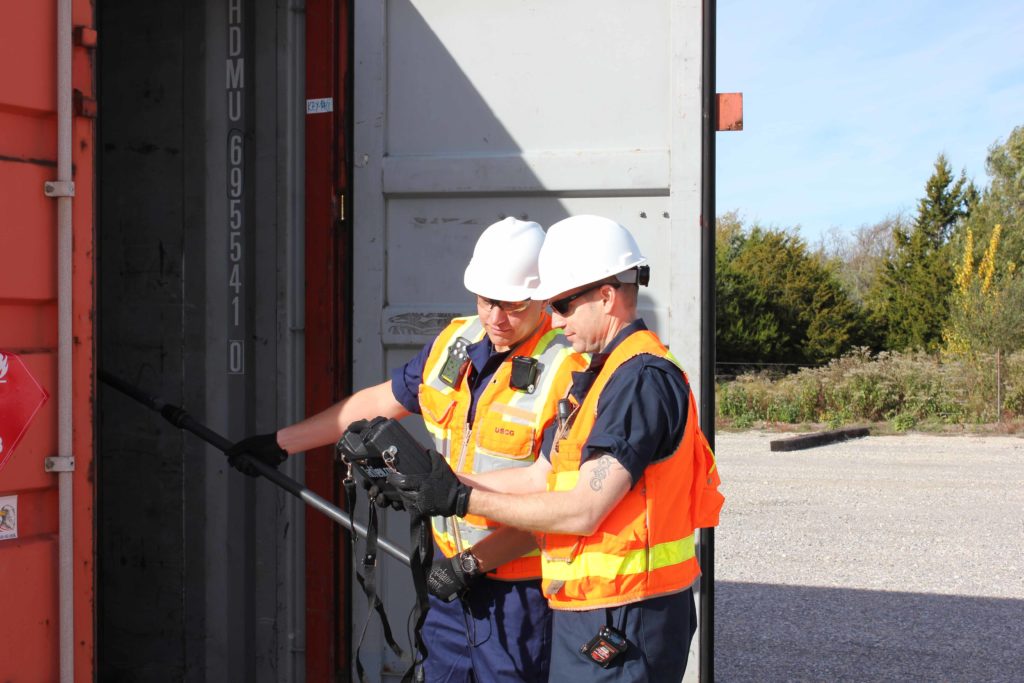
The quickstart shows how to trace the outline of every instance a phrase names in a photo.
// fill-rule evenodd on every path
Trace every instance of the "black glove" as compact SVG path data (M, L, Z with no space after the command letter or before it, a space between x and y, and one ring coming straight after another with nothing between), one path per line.
M245 454L259 460L270 467L277 468L289 455L277 444L276 432L249 437L237 443L226 451L230 465L241 472L252 477L256 477L260 474L246 461L238 456Z
M451 558L446 558L433 564L427 578L427 585L429 593L446 602L451 602L467 590L472 576L464 571L460 557L458 554Z
M404 474L392 471L387 474L388 481L399 493L406 509L415 516L466 516L469 498L472 489L459 481L457 477L443 457L435 451L430 450L431 466L428 474Z
M393 487L386 484L380 485L364 479L362 483L363 488L367 491L368 498L374 502L379 508L385 508L390 507L395 510L405 510L403 500L399 492Z

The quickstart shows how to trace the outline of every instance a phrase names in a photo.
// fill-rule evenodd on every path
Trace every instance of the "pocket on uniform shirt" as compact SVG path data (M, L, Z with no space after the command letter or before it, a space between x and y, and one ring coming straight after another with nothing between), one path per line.
M531 459L537 446L536 439L537 435L533 425L535 415L524 410L522 415L510 413L511 408L502 404L495 404L489 407L484 415L478 416L478 423L476 427L476 446L491 455L516 460Z
M456 403L455 396L445 393L425 384L420 384L418 396L421 413L428 421L446 428L453 416Z

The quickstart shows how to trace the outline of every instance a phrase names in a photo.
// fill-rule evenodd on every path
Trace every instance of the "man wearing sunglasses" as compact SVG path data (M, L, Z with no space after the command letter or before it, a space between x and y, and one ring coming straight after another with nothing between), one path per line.
M585 363L558 330L553 330L543 302L532 296L538 282L537 257L545 236L539 224L506 218L482 232L464 275L464 286L476 296L477 315L455 319L411 361L393 371L390 380L360 391L319 414L272 434L253 437L238 444L229 455L246 452L275 467L289 454L335 443L353 421L381 416L397 418L420 413L438 454L457 472L468 474L529 466L537 459L544 430L553 422L556 404L571 383L571 371L584 369ZM436 546L445 557L435 559L428 582L432 600L421 635L430 653L424 662L425 680L432 682L546 680L551 636L551 614L540 588L540 556L532 534L497 524L482 516L445 516L432 519Z
M616 222L596 216L576 216L556 223L548 231L539 259L541 282L533 296L550 300L554 327L562 329L576 351L593 354L587 371L576 373L566 399L559 404L557 425L544 437L543 457L527 468L457 477L436 467L427 475L390 475L409 510L429 514L478 514L536 533L542 555L543 589L554 612L550 681L680 681L684 673L696 618L691 586L699 576L694 541L697 528L717 525L722 500L714 457L699 428L694 402L685 373L659 339L637 316L638 287L647 283L649 269L631 233Z

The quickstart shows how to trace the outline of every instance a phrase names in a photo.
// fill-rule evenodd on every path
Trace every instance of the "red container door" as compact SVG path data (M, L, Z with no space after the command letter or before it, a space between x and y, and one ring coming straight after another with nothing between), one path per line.
M30 374L50 397L31 417L15 449L9 436L0 470L0 574L4 586L0 593L0 680L51 681L59 680L58 475L43 470L45 457L73 454L77 466L73 474L74 680L93 680L93 618L94 598L92 449L93 439L93 192L92 31L77 31L78 45L74 48L72 81L78 106L72 127L75 196L73 200L72 395L72 453L58 453L58 335L57 200L44 195L44 183L57 179L57 2L13 2L0 5L0 228L0 352L5 356L7 373L0 381L27 382ZM10 393L0 394L0 429L10 429L13 414L29 415ZM92 27L92 6L88 0L74 0L73 24Z
M350 32L350 2L346 0L308 0L306 7L306 200L306 415L313 415L351 393L350 353L351 303L349 268L351 237L346 202L350 202L347 141L350 128L349 104ZM306 680L347 680L350 671L349 560L347 537L341 528L319 512L306 508ZM315 493L344 508L342 493L335 489L335 460L327 447L320 454L306 458L305 482Z

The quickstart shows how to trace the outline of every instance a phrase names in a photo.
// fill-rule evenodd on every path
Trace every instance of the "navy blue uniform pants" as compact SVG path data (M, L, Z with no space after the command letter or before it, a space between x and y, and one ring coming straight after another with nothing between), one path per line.
M429 653L423 665L426 683L502 683L508 681L547 681L551 641L551 612L541 591L539 580L507 582L481 577L475 581L463 599L446 604L430 595L430 608L421 633Z
M579 611L554 610L552 652L549 680L553 683L581 682L592 683L656 683L681 681L685 671L691 640L696 628L696 612L692 589L617 607ZM581 654L579 649L597 634L602 625L610 625L623 632L628 640L628 648L606 670Z

